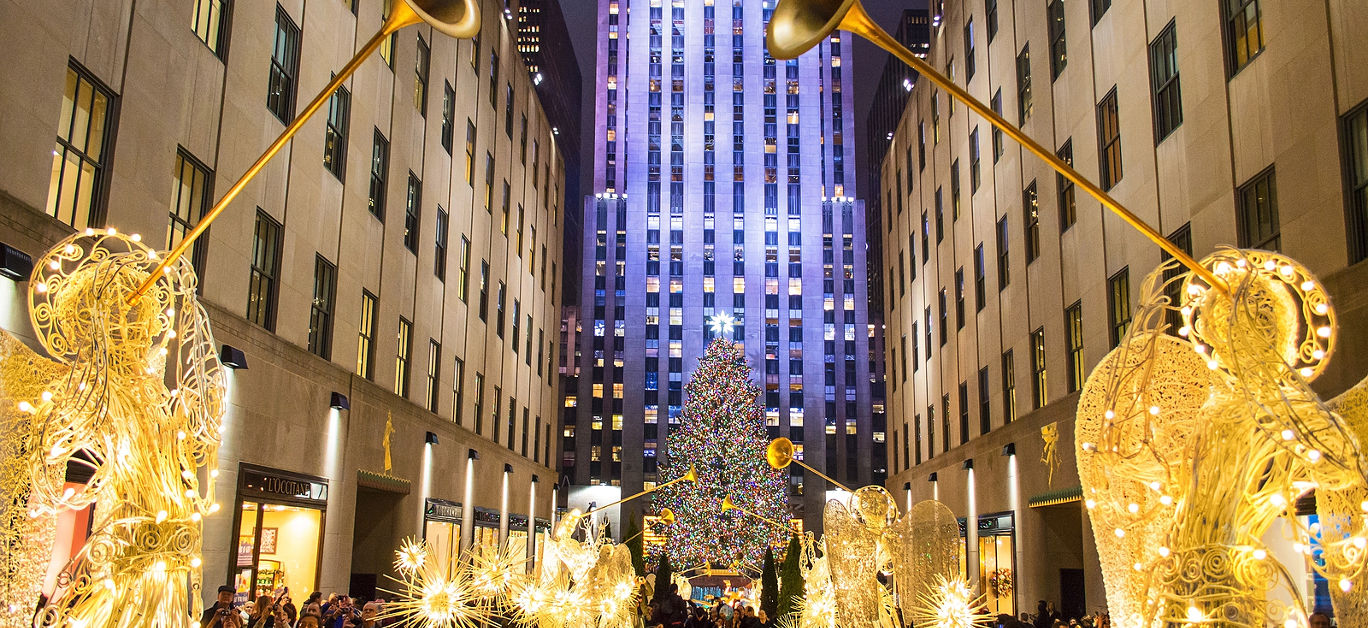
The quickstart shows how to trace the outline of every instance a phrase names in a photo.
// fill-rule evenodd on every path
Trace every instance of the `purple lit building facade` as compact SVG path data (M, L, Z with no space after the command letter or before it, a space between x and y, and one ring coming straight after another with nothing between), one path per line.
M732 337L743 343L762 394L771 437L787 436L800 446L805 461L853 488L884 481L884 427L871 414L865 215L856 193L851 35L839 33L799 59L785 62L766 55L764 31L773 4L757 0L605 0L599 2L592 189L584 201L578 386L565 392L562 469L571 485L618 486L624 495L652 486L668 453L668 435L679 419L684 386L712 335L707 321L716 314L731 314L739 321ZM790 504L806 528L818 527L828 485L794 466ZM650 508L636 502L630 513Z

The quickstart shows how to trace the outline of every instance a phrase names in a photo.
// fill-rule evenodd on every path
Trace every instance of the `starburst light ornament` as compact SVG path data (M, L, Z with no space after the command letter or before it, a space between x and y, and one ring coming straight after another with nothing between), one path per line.
M711 317L709 323L711 331L716 335L720 336L729 335L734 331L736 320L730 313L720 312Z

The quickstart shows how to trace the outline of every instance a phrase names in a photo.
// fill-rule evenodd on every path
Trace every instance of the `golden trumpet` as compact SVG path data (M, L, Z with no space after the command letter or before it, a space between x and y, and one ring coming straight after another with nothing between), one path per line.
M695 467L691 464L689 471L685 475L658 485L652 488L641 491L633 495L619 500L603 506L599 506L585 513L585 516L597 512L631 501L654 492L664 487L683 482L688 482L696 484L698 478Z
M794 447L792 441L787 438L782 437L772 440L767 449L766 456L767 461L772 468L779 470L783 469L793 462L793 455Z
M726 512L732 510L741 509L733 503L730 495L725 496L722 504L721 511L725 513Z
M328 100L332 95L390 35L410 25L425 23L442 33L458 39L470 38L478 34L481 23L479 9L474 0L403 0L394 3L390 14L379 30L296 117L241 177L164 258L148 277L129 297L130 303L143 295L171 264L184 254L195 241L263 168Z
M768 26L767 38L770 54L777 59L792 59L802 54L839 29L858 35L897 57L1028 150L1042 159L1062 176L1071 181L1143 234L1221 293L1230 297L1228 285L1140 218L1120 204L1097 185L1085 178L1052 151L1048 150L924 61L914 55L871 19L859 0L778 0Z
M663 508L658 515L659 518L659 522L665 525L673 525L677 519L671 508Z
M781 470L794 463L843 490L848 492L852 491L847 487L794 457L794 445L790 439L781 436L771 441L766 452L766 459L772 468Z

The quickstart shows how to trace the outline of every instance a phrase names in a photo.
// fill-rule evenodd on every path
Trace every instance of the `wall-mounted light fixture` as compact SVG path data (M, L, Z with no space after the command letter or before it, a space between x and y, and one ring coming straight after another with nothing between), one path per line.
M339 410L349 410L349 398L344 394L335 391L330 394L330 407Z
M220 353L220 361L223 365L233 369L247 369L248 365L243 351L230 345L223 344Z
M505 462L504 467L504 472L509 474L513 473L514 470L511 464Z
M974 462L972 458L970 458L965 460L962 464L962 469L967 470L972 470L974 467Z
M905 491L906 490L910 491L912 487L910 481L907 482L905 482L903 487Z
M468 451L468 460L479 460L480 456L479 452L473 448L469 448Z
M1015 442L1006 444L1002 449L1001 455L1006 456L1012 456L1016 455Z
M429 445L437 445L439 441L437 436L434 432L428 431L425 434L425 443Z
M928 477L928 481L933 483L938 481L938 475L936 472L932 472Z
M533 474L531 478L532 483L538 483L539 481L539 477L537 474Z

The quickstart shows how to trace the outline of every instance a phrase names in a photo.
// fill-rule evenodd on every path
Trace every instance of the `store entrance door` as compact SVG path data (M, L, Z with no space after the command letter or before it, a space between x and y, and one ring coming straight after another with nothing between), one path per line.
M246 594L249 600L261 595L279 596L290 591L292 599L301 599L315 588L321 536L323 511L319 509L256 501L243 501L240 508L240 529L237 556L237 568L234 579L239 596Z
M235 527L236 545L230 571L230 577L237 591L237 603L244 603L260 595L280 596L289 593L294 600L301 601L317 588L322 549L323 529L328 493L327 480L242 464L239 479Z

